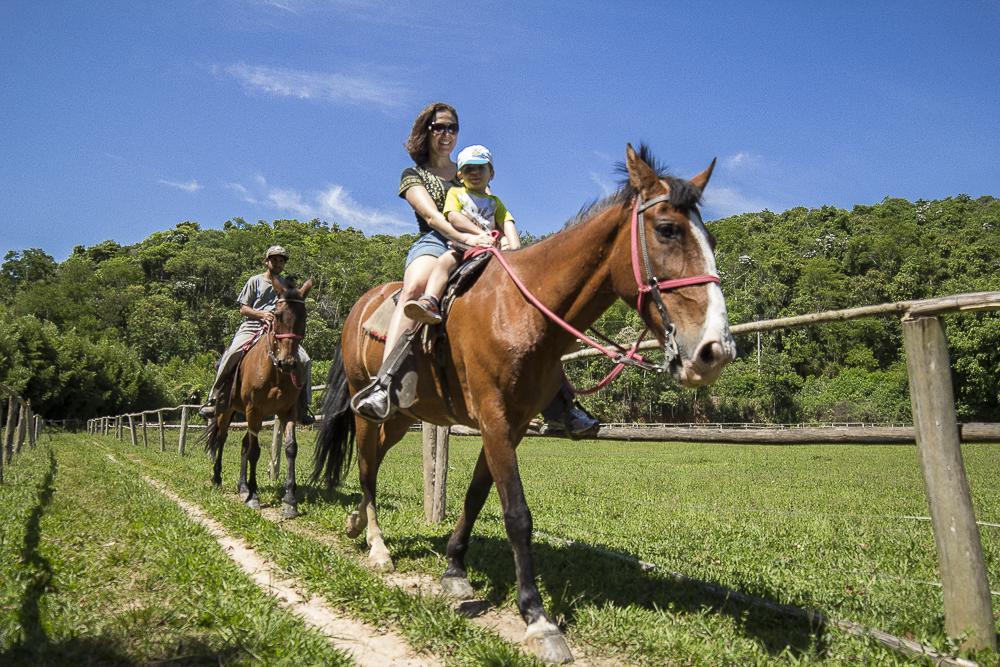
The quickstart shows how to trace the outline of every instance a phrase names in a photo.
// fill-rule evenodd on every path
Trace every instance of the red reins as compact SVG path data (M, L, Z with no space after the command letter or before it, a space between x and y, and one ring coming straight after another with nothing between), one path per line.
M677 345L673 340L673 327L666 315L666 310L660 297L661 292L687 286L711 283L719 284L721 279L717 275L706 274L674 279L659 280L653 275L640 219L643 211L651 206L668 199L668 195L662 195L641 204L638 197L634 201L631 217L631 262L638 291L636 309L641 313L645 295L653 292L660 308L666 335L675 350ZM588 389L572 389L576 394L588 394L595 393L615 379L627 364L661 372L666 369L671 359L665 358L661 366L649 365L637 351L640 343L650 329L646 327L633 346L625 354L602 345L578 330L540 302L522 283L496 246L471 248L465 252L464 260L487 252L493 254L526 299L550 320L588 345L613 360L616 364L606 377ZM650 277L644 282L639 263L640 251ZM663 346L669 357L669 351L666 339ZM498 238L499 232L493 231L494 238Z

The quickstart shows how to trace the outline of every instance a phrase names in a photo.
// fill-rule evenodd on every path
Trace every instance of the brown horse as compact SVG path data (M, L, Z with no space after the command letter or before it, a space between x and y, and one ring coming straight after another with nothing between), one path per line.
M274 322L243 356L235 374L231 399L210 422L206 431L206 450L214 461L213 484L221 486L222 455L233 413L239 411L246 415L247 431L243 438L238 492L244 497L246 504L254 509L260 508L257 492L256 468L260 456L259 435L264 418L275 414L285 435L284 445L287 462L285 492L282 500L284 517L291 518L297 515L295 461L297 450L295 431L298 398L303 375L296 372L299 342L305 337L306 321L305 299L312 287L312 280L308 280L301 288L283 286L278 279L272 284L279 298L274 313Z
M350 460L352 436L357 437L362 501L346 522L348 536L357 536L366 526L372 566L393 568L377 521L376 478L383 457L417 419L437 424L461 423L481 430L483 443L459 519L447 547L448 565L441 583L446 593L459 599L473 596L464 565L472 528L493 483L497 487L517 575L519 611L527 625L526 643L546 661L563 662L572 658L560 632L546 614L537 589L530 545L532 522L519 475L516 449L531 419L556 395L562 376L560 357L574 345L576 337L554 323L526 301L496 259L492 259L474 285L455 302L445 324L449 359L444 383L433 363L418 353L418 400L411 408L399 411L381 426L350 414L348 397L364 387L379 369L383 346L362 331L361 324L399 284L369 290L355 305L343 326L342 357L333 360L324 409L326 419L318 435L314 476L336 485ZM626 158L627 183L615 194L590 206L561 232L531 246L504 255L518 277L541 302L580 331L587 329L618 297L640 306L641 316L667 350L674 349L666 368L684 385L693 386L712 382L736 355L713 255L714 240L700 219L697 206L715 163L689 182L662 174L643 146L638 156L629 144ZM656 276L682 279L683 287L663 286ZM442 397L442 385L451 388L451 406Z

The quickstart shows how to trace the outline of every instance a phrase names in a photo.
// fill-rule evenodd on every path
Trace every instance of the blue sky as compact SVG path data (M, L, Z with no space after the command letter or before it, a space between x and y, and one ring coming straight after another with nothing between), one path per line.
M37 246L63 260L77 244L92 245L108 238L131 244L186 219L217 228L227 219L321 218L373 232L415 232L413 216L395 193L400 170L409 163L402 146L415 113L428 101L440 99L457 106L461 119L460 146L479 142L493 149L497 172L494 186L525 229L537 234L555 230L584 204L611 190L626 142L646 141L677 175L690 177L717 156L720 162L706 194L706 220L752 210L878 202L887 196L932 199L962 193L1000 195L1000 5L994 2L565 2L441 3L352 0L243 0L147 2L0 1L0 252Z

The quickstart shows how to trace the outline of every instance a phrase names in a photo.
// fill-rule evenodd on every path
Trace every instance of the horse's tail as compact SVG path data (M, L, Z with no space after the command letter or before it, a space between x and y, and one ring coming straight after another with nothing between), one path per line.
M213 416L208 422L206 427L200 439L204 443L204 447L206 452L213 461L216 458L219 438L219 422L217 416Z
M338 344L331 362L322 412L324 416L318 431L314 456L314 467L311 478L312 483L317 483L321 479L325 480L328 488L337 487L352 461L356 428L354 415L350 408L350 400L344 363L340 344Z

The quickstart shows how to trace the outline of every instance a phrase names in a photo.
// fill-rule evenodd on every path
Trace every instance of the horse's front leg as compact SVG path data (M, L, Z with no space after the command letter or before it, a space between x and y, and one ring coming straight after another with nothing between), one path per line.
M297 503L295 493L297 488L296 479L295 463L297 454L297 443L295 435L295 422L294 413L281 418L281 425L284 432L284 447L287 465L286 479L282 501L282 517L287 518L294 518L298 516Z
M485 423L481 422L484 443L483 450L491 473L497 488L503 512L505 528L513 551L518 587L518 608L527 626L524 643L546 663L564 663L573 660L572 655L562 633L545 612L536 583L531 543L533 524L520 478L515 448L523 433L516 435L510 433L507 415L502 415Z
M458 600L467 600L475 597L474 591L468 580L465 562L470 538L473 526L488 496L493 483L483 449L481 451L473 472L472 480L466 494L462 512L447 546L446 554L448 559L448 565L440 583L446 595Z
M355 514L348 519L348 531L350 535L353 526L366 526L366 540L369 547L369 563L374 569L382 571L394 571L394 564L385 543L378 521L376 499L376 489L378 470L387 450L402 438L409 425L409 421L402 419L394 419L383 424L381 428L377 425L362 419L358 418L356 439L358 448L358 462L362 499Z
M240 469L239 478L237 482L237 492L244 500L248 500L249 490L247 479L248 461L250 434L249 429L243 436L241 444Z

